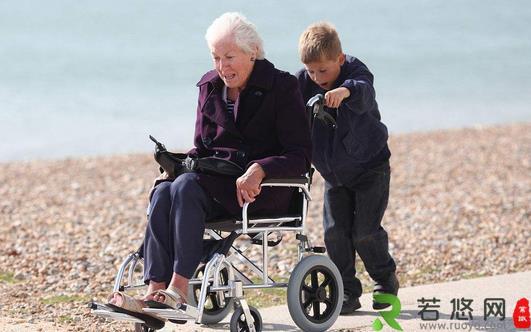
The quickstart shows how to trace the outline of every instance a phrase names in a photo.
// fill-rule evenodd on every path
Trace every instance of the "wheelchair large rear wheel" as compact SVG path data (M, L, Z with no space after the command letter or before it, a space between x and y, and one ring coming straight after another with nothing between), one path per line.
M215 292L208 292L201 322L203 324L215 324L221 321L229 314L233 307L234 298L226 298L222 296L221 300ZM193 306L197 307L198 305L201 289L201 284L190 285L188 289L188 303ZM228 285L228 270L225 268L220 271L220 281L222 285ZM194 278L203 278L205 267L204 265L197 269L193 277Z
M311 332L316 332L325 331L333 325L340 313L343 297L343 284L339 271L333 262L327 256L313 255L304 258L297 264L292 273L289 280L287 294L287 302L289 311L292 318L296 325L304 331Z

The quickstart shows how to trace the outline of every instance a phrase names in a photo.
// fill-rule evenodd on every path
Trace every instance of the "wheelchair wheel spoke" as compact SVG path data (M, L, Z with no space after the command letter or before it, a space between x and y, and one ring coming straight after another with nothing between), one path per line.
M314 291L319 287L318 276L318 271L314 270L311 274L311 282L312 290Z
M309 286L305 285L302 288L302 290L306 292L309 296L310 295L314 292Z
M316 318L316 319L320 317L320 302L316 301L314 301L313 304L313 317Z
M321 284L320 287L324 287L322 288L328 287L331 283L332 279L329 275L325 275L325 279L324 280Z

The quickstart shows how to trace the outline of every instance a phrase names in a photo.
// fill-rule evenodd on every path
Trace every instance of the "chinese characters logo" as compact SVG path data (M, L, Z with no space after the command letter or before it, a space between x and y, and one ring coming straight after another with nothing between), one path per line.
M513 320L515 328L530 328L531 325L530 318L529 301L525 298L520 298L522 299L518 300L515 308L513 314Z

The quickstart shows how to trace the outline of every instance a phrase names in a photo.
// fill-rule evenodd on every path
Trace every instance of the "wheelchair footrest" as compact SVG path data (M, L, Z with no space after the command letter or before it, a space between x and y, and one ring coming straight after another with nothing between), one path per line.
M183 303L179 309L167 309L147 308L143 308L143 311L147 313L154 314L159 317L164 319L173 320L196 320L199 315L199 311L194 307Z
M131 322L136 323L145 323L144 321L138 318L126 314L105 310L93 310L92 313L93 314L97 316L105 318L114 320Z
M91 313L95 315L100 317L109 319L114 320L124 321L136 323L144 323L144 321L138 318L128 315L128 314L116 312L111 309L103 304L95 303L90 304L91 309Z

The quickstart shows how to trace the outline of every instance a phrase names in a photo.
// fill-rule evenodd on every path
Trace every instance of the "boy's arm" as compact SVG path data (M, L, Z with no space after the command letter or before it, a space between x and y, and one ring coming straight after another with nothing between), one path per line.
M373 109L376 104L375 97L375 91L373 85L373 76L367 68L361 66L354 71L353 71L340 87L348 88L350 96L344 99L342 103L342 106L356 113L361 114L370 110Z

